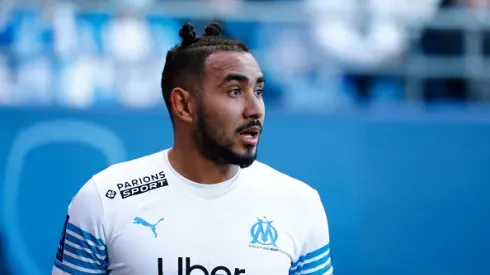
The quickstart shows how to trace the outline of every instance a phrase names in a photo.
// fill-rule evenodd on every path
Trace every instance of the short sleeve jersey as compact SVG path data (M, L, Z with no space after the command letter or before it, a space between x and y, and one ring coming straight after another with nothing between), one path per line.
M329 231L327 217L318 192L306 184L257 161L249 167L238 171L235 176L225 182L209 185L195 183L179 175L168 162L168 149L157 153L111 166L92 177L79 191L71 201L52 271L53 275L73 274L150 275L235 275L243 274L258 275L329 275L333 273L330 251Z

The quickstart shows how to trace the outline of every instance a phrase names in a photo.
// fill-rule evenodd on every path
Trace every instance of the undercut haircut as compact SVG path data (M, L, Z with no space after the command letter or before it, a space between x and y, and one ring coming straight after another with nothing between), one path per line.
M241 52L250 52L248 48L242 41L223 36L222 33L223 29L221 24L217 22L213 22L207 26L203 35L198 37L192 25L188 23L184 24L180 30L179 35L182 39L180 44L168 51L164 68L162 73L161 86L163 97L173 124L173 117L170 97L172 90L178 87L191 92L196 93L200 92L204 74L206 59L212 54L218 52L230 51Z

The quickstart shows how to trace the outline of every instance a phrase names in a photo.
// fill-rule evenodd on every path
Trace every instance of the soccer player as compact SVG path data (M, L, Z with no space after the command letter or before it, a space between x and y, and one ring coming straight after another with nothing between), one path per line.
M52 271L52 275L71 274L151 275L301 275L305 274L332 275L327 217L318 192L302 182L277 171L255 159L264 120L265 110L262 93L266 81L258 64L243 42L222 36L220 23L209 24L203 35L198 37L190 24L185 24L179 32L183 42L168 52L162 76L161 88L173 124L174 142L172 147L145 157L113 165L93 176L79 191L70 203L63 232Z

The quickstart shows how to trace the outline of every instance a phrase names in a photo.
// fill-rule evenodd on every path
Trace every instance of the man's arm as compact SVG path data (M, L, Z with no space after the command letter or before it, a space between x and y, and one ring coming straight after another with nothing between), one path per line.
M70 274L74 275L103 274L107 274L108 259L106 248L106 241L104 236L103 225L104 216L101 201L97 189L92 179L84 185L73 199L68 208L68 212L62 233L52 271L52 275L63 275Z
M300 257L291 266L289 273L289 275L304 275L308 274L313 275L329 275L333 274L333 268L330 256L330 249L329 230L327 217L318 192L315 197L307 210L309 213L308 218L309 232L302 246Z

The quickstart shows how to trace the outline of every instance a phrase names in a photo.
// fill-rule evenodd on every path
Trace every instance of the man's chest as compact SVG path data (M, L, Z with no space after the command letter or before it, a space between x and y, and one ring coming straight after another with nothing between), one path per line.
M135 212L115 229L109 248L110 267L115 275L126 274L225 275L243 274L266 275L274 274L276 275L287 274L297 248L292 223L279 212L273 209L261 210L252 208L244 209L239 207L234 209L211 209L192 207L183 207L170 209L155 209Z

